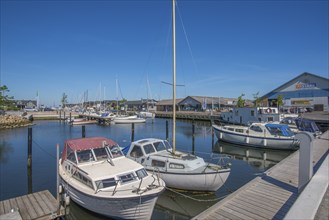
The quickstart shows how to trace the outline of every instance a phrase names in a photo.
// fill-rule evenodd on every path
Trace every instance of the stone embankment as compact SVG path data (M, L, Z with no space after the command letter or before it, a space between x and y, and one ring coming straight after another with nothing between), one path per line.
M31 121L28 120L21 116L13 115L2 115L4 116L0 116L0 129L13 128L22 127L32 125Z

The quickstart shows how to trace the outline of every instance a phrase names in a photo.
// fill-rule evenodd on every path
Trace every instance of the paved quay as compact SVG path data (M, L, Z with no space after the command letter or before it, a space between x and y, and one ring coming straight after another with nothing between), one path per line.
M257 177L224 199L220 201L208 209L193 218L196 219L274 219L315 219L315 215L320 219L328 219L329 217L326 207L328 207L328 176L329 130L319 138L314 140L313 145L313 152L312 165L314 172L314 176L300 193L299 189L299 158L301 154L299 150L295 152L267 171L265 172L263 176Z

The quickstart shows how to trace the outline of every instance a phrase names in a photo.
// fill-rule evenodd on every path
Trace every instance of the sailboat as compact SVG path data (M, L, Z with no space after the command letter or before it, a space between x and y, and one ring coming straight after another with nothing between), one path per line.
M204 159L195 155L183 152L176 151L176 80L176 51L175 28L175 0L173 0L172 3L173 17L172 22L172 34L173 40L172 44L173 48L173 102L172 147L167 140L165 140L154 138L150 138L139 140L132 142L127 151L126 156L136 161L144 166L146 170L159 173L159 175L165 182L168 187L179 189L195 191L208 191L213 192L218 190L222 186L223 186L229 175L231 170L227 164L223 165L204 162Z

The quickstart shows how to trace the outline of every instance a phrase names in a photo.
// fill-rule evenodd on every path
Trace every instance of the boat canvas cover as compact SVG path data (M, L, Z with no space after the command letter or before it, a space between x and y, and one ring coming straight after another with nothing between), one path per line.
M294 135L294 134L290 129L288 125L278 124L266 124L265 126L270 132L276 129L281 131L282 136L286 136L289 137Z
M64 150L62 154L62 162L66 159L68 150L70 148L71 151L80 151L84 150L97 148L101 148L105 145L102 144L104 143L109 146L117 145L117 143L110 139L102 137L91 137L87 138L83 138L73 139L67 140L65 141Z
M306 131L314 133L319 132L320 132L320 130L316 124L313 120L310 120L302 118L298 118L295 120L298 130L302 131Z

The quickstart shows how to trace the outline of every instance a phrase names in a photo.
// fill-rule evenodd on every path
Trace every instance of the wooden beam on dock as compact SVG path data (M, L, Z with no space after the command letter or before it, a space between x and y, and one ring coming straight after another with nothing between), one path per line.
M193 218L194 219L266 219L283 219L291 207L298 197L299 150L298 150L264 173L262 177L257 177L227 197ZM314 139L313 156L313 169L317 169L328 154L329 142L329 131L328 131L318 139Z
M0 219L22 219L26 220L33 219L43 220L54 219L63 216L65 212L64 207L59 205L56 200L51 194L48 190L38 192L18 197L9 199L8 200L0 201ZM58 208L60 208L58 213L57 214Z

